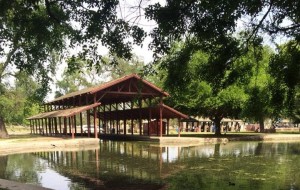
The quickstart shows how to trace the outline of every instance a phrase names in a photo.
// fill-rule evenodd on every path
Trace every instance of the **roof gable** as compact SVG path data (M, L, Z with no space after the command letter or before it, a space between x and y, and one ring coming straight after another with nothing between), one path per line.
M147 98L152 97L165 97L170 95L161 89L157 87L153 84L143 79L135 74L131 74L115 80L109 82L70 93L55 99L45 104L56 105L62 105L71 104L72 102L85 101L87 105L92 102L94 97L96 97L97 101L109 103L115 102L128 101L137 97Z

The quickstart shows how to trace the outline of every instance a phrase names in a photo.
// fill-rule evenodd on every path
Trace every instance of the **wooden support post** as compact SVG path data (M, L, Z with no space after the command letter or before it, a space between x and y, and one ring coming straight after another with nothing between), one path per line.
M124 135L128 134L127 133L126 120L125 115L124 113L124 117L123 120L124 118L123 124L124 122ZM125 114L125 110L126 104L127 103L123 102L123 111Z
M97 128L96 119L97 115L95 114L97 114L97 110L95 106L93 109L94 115L93 116L94 130L94 137L97 138L98 138L98 132Z
M30 124L30 133L33 134L32 121L31 119L29 120Z
M55 135L58 135L57 120L57 118L54 118L54 123L55 131Z
M31 126L32 134L34 134L34 119L29 121L31 122Z
M68 120L69 120L68 125L69 123L69 132L71 136L72 130L72 124L71 117L69 117Z
M100 107L97 107L97 111L98 123L99 135L101 131L101 125L100 112ZM103 126L103 121L102 123L102 128ZM103 128L103 130L104 130L104 129Z
M90 132L91 134L90 127L91 127L90 124L90 110L87 110L87 121L88 133L88 137L90 137Z
M62 134L62 130L61 121L61 117L59 117L59 132L61 136Z
M133 135L133 129L134 131L133 127L134 123L133 125L133 119L131 119L131 135Z
M139 134L142 135L142 120L140 115L139 120ZM139 107L141 110L142 106L142 102L143 101L139 100Z
M64 135L67 135L67 119L68 118L64 117L64 130L63 131Z
M52 136L52 128L51 130L52 125L51 118L48 119L49 131L49 135Z
M32 122L33 130L33 134L35 134L35 119L33 119Z
M75 117L73 116L70 117L71 123L71 127L72 139L76 138L75 137L74 133L75 125Z
M80 112L80 126L81 136L83 136L83 127L82 116L82 112Z
M41 133L41 123L40 119L36 120L38 121L39 131L39 136Z
M142 120L143 119L139 118L139 134L142 135Z
M159 118L156 118L156 135L159 136L159 130L160 132L159 127Z
M45 119L45 126L46 134L48 137L48 125L46 117Z
M178 137L180 137L181 129L180 122L180 118L178 118Z
M127 131L126 124L126 119L124 119L124 135L126 135L126 129Z
M167 136L169 136L169 127L170 121L169 123L170 119L168 117L167 122Z
M45 134L44 129L44 119L41 119L42 133L43 136Z
M105 107L107 106L103 105L104 106L103 109L103 123L104 133L106 134L108 130L107 123L105 115ZM100 116L99 117L100 119Z
M110 116L109 118L110 130L111 134L113 132L112 125L112 121ZM111 103L109 106L109 111L108 111L110 114L111 110ZM114 129L114 126L113 127Z
M116 121L116 126L117 134L120 134L120 128L119 123L119 119L117 116ZM118 112L118 103L116 103L115 107L116 105L116 110L114 111Z
M96 122L97 113L97 109L95 106L93 109L94 114L93 115L94 129L94 137L97 138L98 138L98 132ZM96 101L96 92L94 95L94 101L92 102L96 103L97 99Z
M77 133L77 128L76 115L72 116L74 117L74 126L75 126L74 128L75 132L75 136Z
M160 111L159 109L160 113L160 135L162 138L162 127L163 129L162 123L163 125L162 118L162 102L160 105Z
M35 122L35 118L33 121L33 129L35 135L36 133L36 129Z
M150 131L151 125L152 113L150 108L149 110L149 114L148 127L148 136L150 136Z

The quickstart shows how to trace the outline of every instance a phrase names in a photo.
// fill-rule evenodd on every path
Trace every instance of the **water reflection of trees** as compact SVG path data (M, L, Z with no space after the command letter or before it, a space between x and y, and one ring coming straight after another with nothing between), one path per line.
M169 182L179 186L192 181L196 188L206 184L207 188L221 188L227 187L230 180L239 185L240 188L249 187L261 189L264 188L276 188L276 183L285 184L299 184L300 174L294 169L300 167L300 162L299 155L300 149L297 144L279 143L267 143L249 142L245 143L209 144L203 146L191 147L180 147L176 146L162 147L148 143L104 141L100 143L100 149L77 151L65 151L43 152L35 153L36 157L46 160L49 166L61 174L70 178L74 182L78 182L82 184L86 187L99 187L103 189L108 188L112 186L116 187L137 182L146 185L154 184L159 186L165 178L177 180ZM222 183L214 183L220 179ZM1 163L8 162L3 159ZM211 185L207 185L210 181Z
M3 179L7 179L15 181L24 182L22 183L40 184L40 179L38 174L37 171L40 171L44 169L44 166L38 161L39 159L30 155L31 154L16 154L14 155L9 155L1 156L0 159L0 178Z

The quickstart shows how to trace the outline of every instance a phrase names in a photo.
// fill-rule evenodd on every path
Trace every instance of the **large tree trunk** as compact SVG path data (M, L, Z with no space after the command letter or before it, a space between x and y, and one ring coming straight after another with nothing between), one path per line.
M210 119L214 122L215 130L215 134L216 136L221 135L221 122L222 118L220 117L216 117L212 119Z
M7 138L10 136L8 135L5 125L4 120L0 115L0 138Z
M259 121L260 131L262 134L264 131L264 119L260 119Z

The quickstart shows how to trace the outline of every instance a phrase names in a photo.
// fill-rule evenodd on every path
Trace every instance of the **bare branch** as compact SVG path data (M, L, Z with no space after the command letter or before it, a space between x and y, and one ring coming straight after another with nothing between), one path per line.
M256 26L250 35L247 40L247 45L248 43L253 36L257 34L258 31L261 26L266 18L269 14L270 13L273 6L273 0L271 0L270 3L269 7L267 11L264 15L260 21Z

